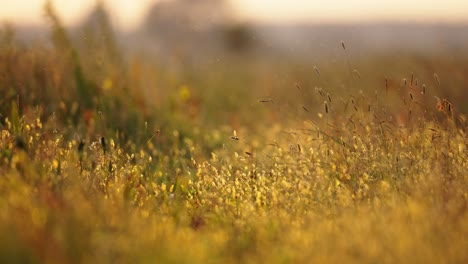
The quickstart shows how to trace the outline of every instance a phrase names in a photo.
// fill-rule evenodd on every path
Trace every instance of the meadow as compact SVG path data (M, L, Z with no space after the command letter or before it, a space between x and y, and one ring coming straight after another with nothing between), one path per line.
M141 56L128 56L120 50L107 19L101 18L97 27L87 29L85 38L73 39L49 5L45 11L50 24L49 41L24 45L16 41L14 27L2 27L0 42L0 261L4 263L466 263L468 259L468 223L467 198L468 145L466 115L468 111L468 56L464 54L374 54L357 60L345 42L335 44L341 55L339 62L321 61L310 62L266 59L233 54L219 62L194 67L175 63L169 66Z

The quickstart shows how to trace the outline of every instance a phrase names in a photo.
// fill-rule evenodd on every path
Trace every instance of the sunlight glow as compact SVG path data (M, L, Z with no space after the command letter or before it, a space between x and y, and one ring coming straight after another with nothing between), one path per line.
M258 22L292 23L305 22L357 22L380 21L413 22L468 22L468 1L464 0L430 1L424 0L407 1L403 0L385 1L363 0L356 1L348 0L329 0L325 1L307 0L230 0L230 4L241 19ZM45 0L0 0L0 22L10 21L16 24L43 24L44 20L42 10ZM111 12L115 24L123 29L129 29L136 28L141 22L144 17L148 7L159 0L103 0ZM96 2L95 0L70 1L62 1L54 0L53 3L66 24L73 24L84 18Z

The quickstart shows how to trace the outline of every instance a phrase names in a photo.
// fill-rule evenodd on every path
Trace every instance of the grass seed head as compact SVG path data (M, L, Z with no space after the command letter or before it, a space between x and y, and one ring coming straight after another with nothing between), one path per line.
M100 139L100 142L104 153L106 153L107 147L106 143L106 139L102 136Z
M320 72L317 66L314 65L313 67L317 75L320 76Z
M319 87L315 87L316 92L318 92L321 96L325 96L323 89Z
M269 103L274 101L270 98L266 99L260 99L259 102L262 103Z
M17 138L16 136L15 143L15 147L21 150L27 151L26 150L26 144L22 138L18 136Z
M439 77L437 73L433 73L435 74L433 75L436 82L440 87L440 81Z
M238 141L239 140L239 136L238 138L237 133L235 129L233 132L233 135L230 137L233 141L234 140Z
M361 76L358 70L357 69L353 69L353 73L356 78L361 79Z
M82 154L84 149L85 144L84 140L80 140L79 144L78 145L78 153Z
M108 166L108 172L111 173L113 172L113 164L112 160L110 160Z

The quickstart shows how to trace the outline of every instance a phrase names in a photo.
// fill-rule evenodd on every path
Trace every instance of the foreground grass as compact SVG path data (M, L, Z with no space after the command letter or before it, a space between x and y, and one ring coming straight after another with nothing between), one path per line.
M52 130L53 122L25 116L16 125L7 119L1 133L0 225L1 243L0 258L7 262L173 262L177 263L236 262L385 262L434 262L463 263L466 259L468 223L466 205L467 139L465 133L449 118L438 123L427 122L418 127L381 130L379 123L362 118L361 126L353 130L341 123L329 131L307 124L302 128L288 131L295 134L295 141L284 135L285 128L272 127L261 137L242 138L241 133L222 137L225 147L214 151L211 158L204 158L197 143L173 130L170 136L177 137L170 153L163 153L151 147L133 152L125 151L109 137L86 141L68 140ZM223 130L206 135L207 140L218 140Z

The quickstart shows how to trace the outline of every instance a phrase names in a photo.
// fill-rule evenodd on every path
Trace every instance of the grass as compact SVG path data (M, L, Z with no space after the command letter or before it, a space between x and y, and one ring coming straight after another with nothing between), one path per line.
M69 36L50 5L47 10L52 26L52 47L40 44L28 47L14 43L14 30L6 27L1 41L0 98L0 260L9 263L117 263L208 263L343 263L465 263L468 258L467 174L466 95L461 88L467 81L462 73L467 62L462 58L455 60L435 54L431 57L405 56L399 60L377 55L365 61L352 61L352 48L346 46L342 64L286 62L232 60L198 70L188 69L172 70L140 58L115 59L116 45L112 41L92 51ZM94 61L85 53L102 60L98 72ZM105 19L101 17L105 34L111 34ZM104 53L109 44L112 48L112 55ZM437 104L434 96L448 99Z

